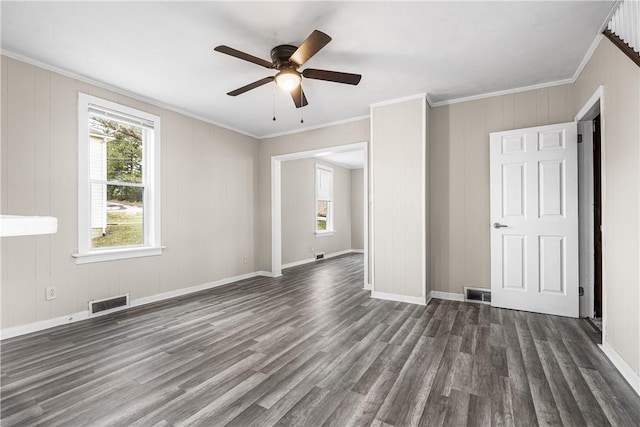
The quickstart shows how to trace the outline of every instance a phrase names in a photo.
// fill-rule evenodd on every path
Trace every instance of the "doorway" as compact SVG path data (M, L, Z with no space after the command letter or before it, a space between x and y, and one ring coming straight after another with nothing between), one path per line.
M579 160L579 166L580 266L580 316L589 319L598 330L602 331L604 315L603 304L603 243L602 234L603 212L603 180L602 107L602 89L601 87L576 117L580 141L578 152Z
M369 262L368 239L369 232L368 219L368 157L367 142L351 144L273 156L271 160L271 189L272 217L272 269L271 273L274 278L282 275L282 185L282 163L287 161L312 158L321 159L334 154L358 151L362 152L364 157L363 184L363 208L364 272L364 278L363 289L370 289L369 282Z

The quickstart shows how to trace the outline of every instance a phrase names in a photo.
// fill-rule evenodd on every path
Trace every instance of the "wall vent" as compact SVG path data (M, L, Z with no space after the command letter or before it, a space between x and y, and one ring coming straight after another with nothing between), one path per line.
M491 302L491 289L481 288L465 287L464 289L465 301L476 302L488 304L492 303Z
M325 253L323 252L319 252L315 254L315 259L318 260L324 259L325 255Z
M91 316L105 314L119 310L130 306L129 294L128 294L118 296L105 299L89 301L89 311Z

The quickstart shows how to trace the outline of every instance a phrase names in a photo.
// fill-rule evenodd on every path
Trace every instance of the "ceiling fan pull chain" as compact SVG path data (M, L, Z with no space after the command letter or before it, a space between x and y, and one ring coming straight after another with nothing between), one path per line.
M276 90L276 86L274 83L273 90L273 121L276 121L276 111L275 102Z
M303 99L304 93L302 89L302 83L300 83L300 105L303 106ZM303 107L301 107L300 110L301 114L301 118L300 123L303 124L304 122L303 111Z

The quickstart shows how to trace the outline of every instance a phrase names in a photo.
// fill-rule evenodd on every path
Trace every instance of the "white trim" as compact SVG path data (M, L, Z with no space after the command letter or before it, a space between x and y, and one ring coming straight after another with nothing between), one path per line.
M112 250L96 251L84 254L76 253L72 254L71 256L76 259L76 264L85 264L90 263L112 261L124 259L162 255L162 250L166 248L166 246L159 246L157 247L137 247L117 249Z
M284 264L283 263L281 267L283 271L284 270L288 268L294 267L306 264L315 262L317 260L314 258L309 258L301 260Z
M582 72L596 50L600 43L603 38L602 31L599 31L584 57L573 75L572 82L570 83L575 83L578 77Z
M606 178L606 127L605 104L605 97L604 88L601 84L594 93L583 106L575 117L576 122L585 118L584 116L592 109L595 104L599 102L600 117L601 169L601 221L602 227L601 231L602 257L601 273L602 273L602 337L603 342L607 341L608 332L607 327L607 268L605 255L607 248L607 237L605 225L606 223Z
M328 231L317 231L314 233L315 237L328 237L332 236L336 233L335 230L332 230Z
M364 249L351 249L351 252L354 253L364 254L365 253Z
M283 270L288 268L306 264L324 260L347 254L354 253L365 253L361 250L349 249L335 252L329 254L325 254L323 258L319 260L315 258L309 258L285 264L281 267ZM323 252L318 252L319 255Z
M433 107L433 101L428 93L425 93L425 98L429 106L429 107Z
M360 149L364 150L366 158L368 155L368 142L361 142L322 148L299 152L288 153L271 156L271 267L271 277L280 277L282 274L282 235L281 200L282 196L281 191L282 187L281 182L281 165L283 161L314 157L315 155L329 151L339 152L352 151ZM365 244L364 280L365 286L368 282L368 266L367 259L368 249ZM364 174L368 173L369 167L368 162L365 163ZM365 204L368 205L368 193L365 192ZM365 229L369 225L365 223Z
M310 126L294 130L289 131L285 131L277 133L269 134L262 136L254 137L260 140L283 136L305 132L324 128L329 127L336 126L353 122L368 119L371 117L368 115L362 115L355 117L339 120L318 125Z
M431 291L429 295L429 299L433 299L433 298L446 300L457 301L465 301L464 294L458 293L454 293L439 291Z
M371 291L371 297L373 298L392 301L421 305L426 305L426 299L423 297L416 297L397 294L387 293L383 292Z
M55 318L23 325L2 329L0 332L0 340L3 340L40 331L62 325L76 322L90 318L89 317L89 310L75 313Z
M252 272L244 274L222 279L215 281L167 292L147 297L133 299L131 302L131 308L136 307L173 298L201 291L210 289L232 283L258 276L258 272Z
M365 233L365 241L367 243L369 231L371 235L371 242L367 245L366 243L364 247L369 249L371 262L371 276L368 283L365 281L365 286L369 283L372 293L375 289L375 226L374 205L375 201L374 196L374 190L375 182L373 178L374 168L373 160L374 146L374 137L373 120L370 120L370 130L369 128L370 141L367 162L369 169L364 171L369 181L368 183L371 188L367 189L367 209L365 209L365 215L370 215L370 223L368 226L367 233ZM373 117L373 107L370 107L370 116ZM365 257L365 262L368 262L368 257ZM368 265L365 269L368 273Z
M567 84L574 83L574 79L572 78L550 82L543 83L527 86L492 92L447 100L433 103L431 107L437 107L454 104L499 96L517 93L551 87Z
M260 270L256 272L257 277L258 276L262 276L272 278L276 277L278 276L274 276L272 272L268 271Z
M423 297L426 305L427 293L427 257L428 253L427 246L427 213L426 209L428 200L427 199L427 187L426 183L427 179L427 143L427 105L426 97L422 97L422 144L421 167L421 211L422 219L421 242L422 251L421 274L422 281L421 288L422 299Z
M222 128L241 134L257 139L262 138L250 133L213 120L162 102L109 84L101 81L95 80L85 76L60 68L50 65L5 49L0 49L0 54L12 59L20 61L64 76L76 80L129 97L136 100L204 122Z
M615 349L608 344L608 342L603 339L603 343L598 345L598 346L612 363L637 394L640 395L640 377L624 360Z
M225 285L258 276L266 276L271 277L269 272L258 271L223 279L216 281L194 286L145 297L130 300L130 305L122 309L119 308L112 311L121 311L124 309L128 309L185 295ZM73 323L98 316L104 313L100 312L93 316L90 316L89 310L80 312L55 318L0 330L0 340L7 339L39 331L66 324Z
M408 96L393 99L370 104L369 105L371 108L376 107L384 106L418 99L422 99L426 100L427 95L426 91L422 93L420 93Z
M372 290L372 286L369 282L369 227L369 207L368 171L371 164L368 157L368 150L365 145L364 159L365 157L365 168L363 168L363 247L362 252L364 255L364 278L363 289Z
M272 229L271 238L272 244L271 246L272 270L273 277L280 277L282 274L282 253L281 248L282 244L281 233L282 235L281 220L281 158L274 156L271 159L271 203Z
M76 263L80 264L162 254L161 237L161 198L161 168L161 118L156 115L124 105L80 92L77 94L77 118L78 122L77 131L78 191L78 253L71 255L76 259ZM91 247L91 179L89 167L90 162L89 129L89 106L95 106L151 122L153 128L143 131L150 137L143 143L143 176L142 183L144 191L143 208L144 230L144 244L133 247L112 247L105 249L96 249Z
M574 121L578 122L586 119L585 117L588 112L602 99L604 92L604 88L601 84L583 106L578 113L574 116Z

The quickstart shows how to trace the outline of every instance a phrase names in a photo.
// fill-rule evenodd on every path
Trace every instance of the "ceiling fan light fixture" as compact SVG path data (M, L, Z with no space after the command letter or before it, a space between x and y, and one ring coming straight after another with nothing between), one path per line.
M292 69L286 69L279 72L275 77L275 81L277 85L285 91L290 92L295 89L299 86L301 82L301 78L300 74L296 71Z

